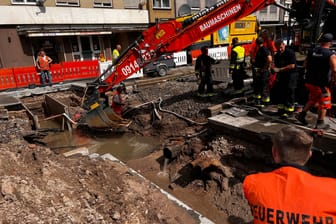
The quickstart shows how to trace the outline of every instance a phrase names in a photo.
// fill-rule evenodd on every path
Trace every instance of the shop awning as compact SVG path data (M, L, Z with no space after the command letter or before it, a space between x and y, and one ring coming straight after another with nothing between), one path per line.
M108 25L104 24L98 25L79 25L22 25L17 26L17 30L19 35L24 35L30 37L53 36L62 36L85 35L109 35L113 33L136 31L140 32L148 28L148 24L137 24L133 25L131 24L119 25L121 24L115 25Z

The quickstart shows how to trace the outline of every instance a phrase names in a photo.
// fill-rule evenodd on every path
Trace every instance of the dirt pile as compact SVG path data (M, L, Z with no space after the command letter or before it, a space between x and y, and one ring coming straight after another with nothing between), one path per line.
M194 77L190 77L149 86L137 87L137 92L129 92L127 96L132 109L124 116L133 121L127 131L142 136L154 136L160 141L161 147L147 157L126 162L129 166L216 223L249 223L252 219L250 211L242 192L242 181L248 173L272 170L271 149L209 130L207 126L208 107L222 103L227 99L220 86L215 86L217 96L201 98L196 95L197 83ZM141 178L121 164L99 158L81 157L66 157L45 147L34 144L28 144L22 137L32 133L28 117L12 112L9 121L0 121L0 221L10 223L198 223L197 219L171 201L148 181ZM83 110L79 107L82 98L73 93L55 93L63 103L69 106L71 116ZM163 157L163 146L180 146L175 157L169 161ZM157 177L165 165L167 174L163 180ZM26 100L32 104L42 99L41 95ZM139 108L135 105L152 102ZM313 167L321 173L321 169Z

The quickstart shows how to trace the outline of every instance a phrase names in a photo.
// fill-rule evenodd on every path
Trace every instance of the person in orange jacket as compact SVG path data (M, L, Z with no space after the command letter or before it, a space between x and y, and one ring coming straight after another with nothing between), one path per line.
M50 86L51 84L52 86L52 77L50 71L50 64L52 61L52 59L45 54L45 51L41 50L37 59L36 67L40 70L41 74L41 83L43 87L46 83L47 80Z
M325 224L330 223L336 223L336 179L332 178L315 176L309 173L308 169L304 166L311 156L311 150L313 141L312 137L302 130L291 126L286 126L273 136L273 143L272 152L275 163L278 167L274 170L270 172L251 174L245 177L243 184L243 189L245 197L250 205L255 224L268 223L321 223Z
M112 104L111 106L114 112L120 116L122 116L123 108L125 104L124 102L123 104L123 100L121 94L123 90L123 88L122 86L118 86L115 93L112 98Z

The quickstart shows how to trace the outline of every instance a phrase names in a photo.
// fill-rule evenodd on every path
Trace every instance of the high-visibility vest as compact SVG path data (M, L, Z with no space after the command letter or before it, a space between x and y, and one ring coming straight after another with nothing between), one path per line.
M290 166L285 166L271 172L254 174L248 175L245 179L243 185L244 194L251 208L252 214L254 218L254 224L275 223L322 223L320 224L336 223L336 179L332 178L320 177L314 176L303 170Z
M44 56L44 57L39 56L38 59L38 61L40 69L40 70L44 71L42 70L49 70L50 66L49 65L49 58L48 56Z
M120 54L118 50L116 49L114 49L112 53L113 61L114 61L118 58Z
M230 69L239 69L244 61L245 59L245 49L242 47L238 45L234 47L233 46L232 51L236 52L237 56L236 60L230 64Z

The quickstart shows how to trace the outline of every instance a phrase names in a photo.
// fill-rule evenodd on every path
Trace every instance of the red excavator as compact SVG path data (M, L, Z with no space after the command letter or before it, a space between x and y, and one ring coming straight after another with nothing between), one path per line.
M107 91L115 87L127 78L139 70L165 53L181 51L196 41L214 32L222 27L264 8L269 5L275 4L285 8L274 1L276 0L221 0L214 5L205 9L185 20L181 22L174 20L170 20L163 22L159 22L155 25L142 32L141 36L121 54L119 58L101 75L93 82L89 84L87 89L85 106L88 111L86 115L86 122L90 128L107 128L125 126L122 118L114 113L110 107L103 108L103 103L99 101L101 95ZM317 1L307 0L297 0L292 2L295 10L291 12L292 17L298 18L298 22L303 24L312 21L308 19L314 18L310 11L312 3L316 4ZM324 0L319 0L326 4ZM323 9L327 7L323 6Z

